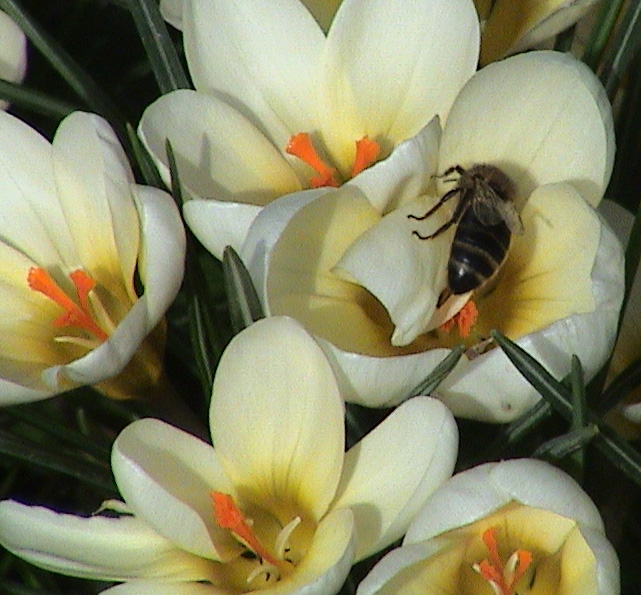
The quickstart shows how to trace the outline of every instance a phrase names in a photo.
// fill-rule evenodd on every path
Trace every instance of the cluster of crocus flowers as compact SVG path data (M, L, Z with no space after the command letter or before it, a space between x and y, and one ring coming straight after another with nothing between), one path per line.
M518 594L575 595L619 595L619 563L614 550L604 534L602 520L594 504L576 482L559 470L541 461L523 459L486 464L456 475L432 495L409 528L401 548L392 551L381 560L359 586L357 595L405 595L416 593L427 595L514 595Z
M372 406L395 404L407 396L455 344L463 342L469 350L436 392L457 415L492 421L508 421L526 412L540 397L498 349L484 352L491 329L497 329L520 344L559 378L568 374L572 352L579 356L589 377L596 373L612 349L623 291L623 256L619 241L595 211L609 180L615 151L610 106L600 85L589 69L569 56L547 50L520 55L490 65L473 76L458 95L443 126L435 120L389 156L339 188L296 193L265 207L252 225L241 253L253 276L269 314L292 314L320 337L341 378L346 399ZM475 294L454 295L442 305L438 300L448 285L447 266L456 226L433 238L421 241L450 219L458 200L451 200L424 220L418 220L458 183L457 172L443 178L441 174L457 166L465 170L477 164L488 164L500 169L514 181L514 207L519 211L525 233L513 236L506 261L490 285ZM472 298L475 304L473 315L457 328L447 324Z
M61 123L52 143L17 118L0 112L0 187L2 191L2 221L0 225L0 323L0 403L8 404L42 399L80 385L91 384L109 397L124 398L148 395L161 377L164 346L163 316L179 289L183 276L185 245L184 230L172 198L161 190L136 184L125 154L110 126L98 116L76 111Z
M21 82L25 75L27 63L27 44L25 35L15 23L6 13L0 11L0 79L15 83ZM0 101L0 107L5 107L5 103Z
M476 68L479 48L479 23L472 0L431 0L427 2L345 0L340 5L326 34L300 0L279 1L277 11L269 0L191 0L187 2L165 2L166 13L180 18L187 62L196 91L181 90L163 96L146 109L139 126L139 134L164 174L168 176L166 141L170 140L188 198L184 208L184 219L201 242L219 258L227 244L239 251L249 226L263 206L281 196L312 187L339 185L374 163L388 157L401 142L416 135L435 114L445 118L457 93Z
M345 454L343 404L330 364L313 338L292 319L274 317L256 323L235 337L223 354L214 381L210 411L210 424L214 447L157 419L144 419L127 426L115 441L112 453L112 469L124 502L108 502L105 506L120 513L116 519L97 515L85 519L11 501L0 502L0 543L20 557L50 570L82 577L126 582L104 593L231 594L253 591L330 595L339 591L354 561L365 558L401 537L424 502L452 473L459 441L453 416L440 401L420 396L402 405Z

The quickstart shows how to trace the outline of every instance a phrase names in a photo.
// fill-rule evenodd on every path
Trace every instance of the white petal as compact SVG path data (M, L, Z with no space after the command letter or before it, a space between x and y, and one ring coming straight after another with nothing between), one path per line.
M225 469L236 485L242 486L247 498L257 503L279 503L293 502L316 519L321 518L333 498L340 477L344 453L343 407L332 370L319 346L299 324L289 318L273 317L255 323L236 336L226 349L220 361L214 381L210 413L212 436Z
M491 473L498 463L487 463L462 472L455 475L435 492L431 496L417 515L407 531L403 544L412 544L427 540L451 529L471 523L493 512L510 501L510 496L489 480Z
M581 527L581 533L587 544L593 552L596 559L597 570L597 582L599 595L619 595L621 592L620 579L620 566L617 554L612 545L601 531L591 528Z
M557 34L579 20L596 0L550 0L530 2L523 4L508 0L492 2L491 14L485 23L483 30L480 63L484 65L510 54L518 53L533 47Z
M29 507L13 501L5 501L0 504L0 541L4 547L33 564L52 571L80 577L105 580L124 580L137 577L162 577L168 579L199 580L208 578L205 562L178 550L169 542L156 533L140 519L133 517L108 518L97 516L86 518L58 513L42 507Z
M368 407L389 407L397 405L409 396L411 390L427 377L431 372L449 353L449 349L432 349L427 351L383 357L366 355L342 350L326 340L319 338L318 340L334 369L338 380L341 394L346 401L355 403Z
M160 0L160 10L162 15L165 20L176 28L180 30L182 29L182 13L185 0Z
M261 211L262 207L254 205L232 202L227 202L210 199L206 200L193 199L185 203L183 207L183 215L186 223L197 238L216 258L222 260L225 247L229 245L240 253L249 231L253 222Z
M74 112L62 121L56 132L53 143L54 168L61 205L67 221L83 267L88 271L99 273L98 282L103 278L120 281L133 292L133 276L139 248L139 228L138 217L130 189L134 179L126 156L115 134L107 122L98 116L81 112Z
M403 346L411 343L421 334L429 330L440 293L447 285L447 267L454 228L424 242L412 234L417 229L423 236L432 233L449 219L451 213L446 209L440 209L422 223L409 219L408 215L423 216L437 201L432 197L423 195L391 212L360 236L345 252L335 269L348 275L349 279L364 287L384 305L395 327L391 342L394 346Z
M284 150L290 137L297 132L315 130L317 85L315 79L320 54L324 41L323 32L299 0L281 0L276 11L271 0L193 0L187 10L183 11L184 43L188 64L196 89L219 94L234 107L249 117L274 144Z
M163 191L151 187L132 186L140 219L142 244L140 274L145 287L145 291L108 339L104 343L81 358L64 366L53 366L44 372L43 379L55 388L62 379L61 375L78 384L94 384L115 376L122 371L147 335L154 329L175 297L182 282L184 269L185 237L180 217L171 197Z
M27 44L25 35L20 29L9 17L6 13L0 11L0 36L2 39L0 46L0 78L13 82L21 82L26 72L27 60Z
M548 463L532 459L516 459L501 462L490 470L487 479L496 490L503 493L509 498L535 508L549 510L567 518L575 519L585 527L590 527L602 532L604 527L597 507L589 497L570 476Z
M4 379L0 379L0 405L5 406L22 403L37 401L53 396L51 391L39 390L27 387Z
M0 222L0 238L25 253L42 266L71 262L78 263L78 258L58 199L52 165L52 151L50 143L33 129L10 114L0 111L0 146L6 148L0 154L0 192L2 196L3 212Z
M163 96L150 105L143 114L139 127L139 135L159 166L165 180L169 182L169 172L166 142L170 141L176 160L180 181L188 196L263 205L281 195L300 190L301 186L295 173L280 151L260 130L238 111L216 97L189 90L178 90Z
M492 163L502 168L517 184L521 201L525 200L538 185L568 181L574 184L584 197L594 206L600 201L610 178L614 155L614 134L611 109L603 88L588 67L570 56L556 52L540 51L519 55L485 67L473 77L458 96L444 128L439 165L441 171L458 164L467 167L476 163Z
M223 530L215 523L210 494L214 490L234 495L234 489L221 467L217 456L212 447L193 436L155 419L143 419L127 426L115 441L112 453L112 466L118 487L125 500L138 517L142 518L160 534L182 549L202 557L216 560L223 559L237 553L236 545L227 532Z
M430 494L450 476L453 470L458 450L458 434L456 424L449 410L438 401L425 397L416 397L403 404L347 453L341 482L333 507L351 507L355 515L358 541L356 560L362 559L389 545L404 534L409 524Z
M324 88L326 92L326 123L323 127L326 142L337 164L352 165L354 150L354 142L366 135L383 144L384 151L415 135L434 115L446 116L456 95L476 68L479 46L479 30L478 19L472 3L465 0L438 0L430 2L406 2L402 0L346 0L341 4L329 31L324 58Z
M174 582L142 581L138 580L121 584L101 592L100 595L222 595L222 590L214 587L206 583Z
M441 131L439 117L434 117L417 135L403 142L394 149L389 157L366 169L346 184L359 187L375 209L382 213L390 211L424 193L432 181L432 177L436 172Z

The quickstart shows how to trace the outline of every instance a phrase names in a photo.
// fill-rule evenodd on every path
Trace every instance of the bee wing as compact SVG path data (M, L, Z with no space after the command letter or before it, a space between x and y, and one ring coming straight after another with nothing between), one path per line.
M505 201L498 197L488 198L484 197L474 201L473 206L474 212L479 221L484 225L490 226L505 222L511 233L518 235L523 234L523 225L519 214L512 201Z

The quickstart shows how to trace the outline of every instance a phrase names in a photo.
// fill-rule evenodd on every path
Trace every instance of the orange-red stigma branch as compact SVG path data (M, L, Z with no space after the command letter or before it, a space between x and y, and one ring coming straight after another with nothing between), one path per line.
M336 171L324 163L313 146L309 134L305 133L299 133L292 136L286 148L287 153L297 157L313 168L319 175L310 180L310 187L315 188L328 186L337 188L339 184L335 177Z
M219 526L230 531L244 544L259 557L277 568L282 568L285 562L277 558L271 554L262 546L241 512L230 495L219 492L213 491L211 495L215 519Z
M72 300L56 283L44 268L34 267L29 270L27 279L30 289L42 294L63 308L64 312L52 322L55 328L74 327L83 329L92 334L101 341L105 341L109 336L98 325L92 317L87 294L95 287L95 281L82 270L77 270L71 273L70 278L76 288L79 305Z
M523 576L532 563L533 558L531 552L524 550L518 550L514 551L507 563L503 565L499 553L495 527L491 527L483 533L482 539L488 550L490 560L486 559L472 566L493 588L497 595L515 595L515 589L518 582Z
M439 329L444 332L450 332L456 324L459 334L463 338L467 338L470 334L473 327L478 317L478 310L475 304L472 300L469 300L458 313L441 325Z
M380 146L377 142L372 140L367 136L366 136L356 142L356 154L351 174L353 178L375 162L380 152Z

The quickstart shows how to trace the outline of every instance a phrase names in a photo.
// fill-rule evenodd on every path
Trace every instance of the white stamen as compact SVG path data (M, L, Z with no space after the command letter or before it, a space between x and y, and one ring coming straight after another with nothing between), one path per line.
M246 582L249 584L256 578L262 574L268 575L269 574L274 574L278 578L280 578L280 574L278 568L270 564L265 564L263 561L252 570L247 577Z
M288 523L279 533L276 539L275 546L276 554L279 559L284 559L285 550L290 537L293 532L296 528L301 522L301 518L297 516Z

